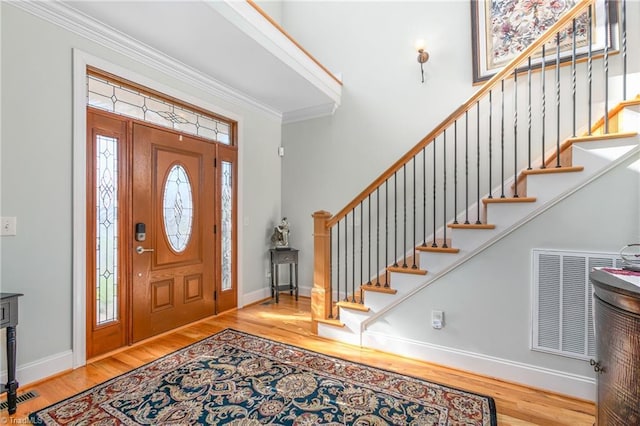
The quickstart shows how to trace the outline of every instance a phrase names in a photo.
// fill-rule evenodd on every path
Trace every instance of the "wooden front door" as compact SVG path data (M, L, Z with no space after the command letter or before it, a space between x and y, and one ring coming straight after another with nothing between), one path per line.
M182 135L142 124L134 123L133 128L133 171L132 223L137 236L134 240L131 254L132 276L132 341L137 341L214 314L215 240L214 169L215 145ZM146 235L141 235L142 228Z
M89 107L87 117L87 353L88 359L237 306L237 148L95 109Z

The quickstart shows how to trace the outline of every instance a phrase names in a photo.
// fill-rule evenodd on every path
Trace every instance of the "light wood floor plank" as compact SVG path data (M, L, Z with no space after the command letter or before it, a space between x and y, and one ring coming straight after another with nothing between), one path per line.
M105 358L94 361L84 367L32 385L20 387L19 394L34 389L40 396L18 405L18 412L13 416L13 423L21 422L29 413L61 400L204 338L226 328L232 328L346 359L422 378L434 382L478 393L492 396L496 402L499 425L512 426L537 425L593 425L595 421L595 407L592 403L571 398L420 361L327 340L311 334L310 313L310 302L308 298L302 298L297 302L287 295L282 294L279 305L268 301L210 318L128 348ZM0 414L0 423L12 423L4 409Z

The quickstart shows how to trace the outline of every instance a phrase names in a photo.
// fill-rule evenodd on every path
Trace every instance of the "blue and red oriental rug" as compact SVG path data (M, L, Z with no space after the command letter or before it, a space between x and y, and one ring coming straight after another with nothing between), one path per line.
M223 425L388 425L496 425L494 402L491 398L310 351L238 331L227 329L212 336L30 415L30 420L35 424L60 425Z

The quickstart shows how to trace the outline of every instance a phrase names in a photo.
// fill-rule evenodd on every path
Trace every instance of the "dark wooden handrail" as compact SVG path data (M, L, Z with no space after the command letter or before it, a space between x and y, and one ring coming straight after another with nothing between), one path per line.
M560 31L564 29L575 18L592 4L594 0L578 0L578 2L553 25L546 30L543 34L483 85L464 103L446 118L410 150L377 178L349 203L325 223L328 228L332 227L361 203L383 183L390 178L446 129L450 126L472 107L500 82L513 73L522 63L556 35ZM551 60L548 64L555 63Z

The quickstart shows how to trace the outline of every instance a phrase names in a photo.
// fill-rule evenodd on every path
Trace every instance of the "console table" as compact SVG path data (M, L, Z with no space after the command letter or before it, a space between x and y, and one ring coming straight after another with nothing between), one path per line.
M596 345L597 359L590 361L597 373L597 425L625 425L640 424L640 395L638 388L640 381L640 276L628 275L623 271L610 272L603 269L591 271L590 276L594 288Z
M289 291L292 296L295 291L295 300L298 301L298 249L289 248L287 249L270 249L271 279L271 297L275 295L276 303L279 303L279 291ZM279 265L288 263L290 281L288 285L279 285Z
M0 293L0 328L6 328L7 366L7 383L4 387L7 394L8 412L13 415L16 411L18 383L16 379L16 326L18 322L18 298L24 294L12 293Z

